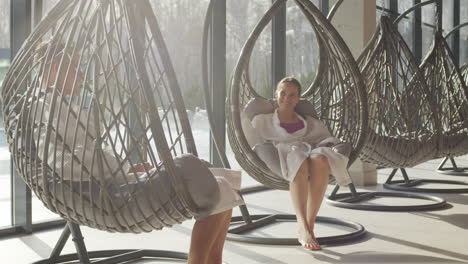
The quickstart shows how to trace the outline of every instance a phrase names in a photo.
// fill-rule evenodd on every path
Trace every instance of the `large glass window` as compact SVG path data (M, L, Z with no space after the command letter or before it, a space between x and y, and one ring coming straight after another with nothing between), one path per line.
M319 49L313 28L299 7L295 2L288 2L286 36L286 75L291 75L298 78L304 88L304 90L311 85L315 79L319 64ZM318 1L313 1L316 6L318 7Z
M32 224L45 222L47 221L61 219L58 215L53 213L45 207L42 203L33 192L31 196L32 198L32 207L31 205L32 211ZM57 3L60 1L58 0L44 0L42 1L43 5L42 14L46 15L49 10Z
M430 4L432 5L427 5L423 7L422 7L421 11L422 27L422 45L421 50L424 57L427 52L428 52L433 40L433 36L435 28L433 27L436 23L435 17L436 15L436 8L434 4Z
M398 25L398 29L400 33L405 40L407 44L413 43L414 41L414 27L415 11L408 13L407 17L399 21ZM414 6L414 1L399 1L398 6L398 13L400 14L404 12L413 6ZM409 45L410 49L414 47L410 45Z
M227 53L226 62L229 79L234 68L241 50L249 35L268 9L272 6L272 0L266 0L252 1L248 0L232 1L227 0ZM271 77L272 35L271 22L265 28L260 36L257 40L250 61L249 72L253 88L261 95L270 98L272 94L271 89L272 75Z
M4 129L2 111L0 111L0 216L0 227L11 226L12 221L11 216L11 188L10 165L10 154L7 146ZM0 87L10 64L10 0L0 0ZM0 106L1 108L1 101Z
M382 15L390 16L389 15L390 5L388 0L376 0L376 19L377 25L380 21L380 19Z
M468 26L466 26L460 29L460 55L459 65L463 65L468 63ZM460 23L463 23L468 21L468 1L460 1Z
M453 15L455 10L454 9L454 0L447 0L442 2L443 6L442 11L443 9L442 17L443 23L442 23L444 31L444 34L451 30L455 25L454 24L454 17ZM447 41L450 47L454 53L459 54L459 49L455 50L456 48L453 36L449 38L448 37ZM457 0L457 1L462 2L464 1L461 1ZM455 11L458 12L458 10Z

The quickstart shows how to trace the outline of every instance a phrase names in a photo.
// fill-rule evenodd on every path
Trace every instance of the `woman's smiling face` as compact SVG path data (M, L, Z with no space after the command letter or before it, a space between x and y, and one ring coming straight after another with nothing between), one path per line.
M294 110L295 106L299 103L300 100L299 89L296 84L288 82L281 84L281 88L277 90L277 95L276 93L279 108L284 109Z

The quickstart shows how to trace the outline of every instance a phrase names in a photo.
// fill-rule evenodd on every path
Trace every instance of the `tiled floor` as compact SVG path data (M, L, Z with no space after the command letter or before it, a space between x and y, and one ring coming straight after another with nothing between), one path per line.
M296 264L305 263L468 263L468 194L433 194L446 198L450 206L442 210L418 212L383 212L365 211L337 208L324 203L319 215L355 221L366 227L367 235L361 240L344 244L327 246L319 252L308 252L297 246L271 246L247 244L227 241L224 253L225 262L230 264L237 263L292 263ZM192 220L172 228L146 234L112 234L83 227L82 231L89 250L96 250L130 248L158 249L184 251L188 251ZM1 263L27 263L47 257L59 236L61 229L53 230L5 238L0 240ZM286 191L268 191L245 196L250 213L293 213L289 198ZM468 177L438 175L434 171L440 160L434 160L408 170L410 177L440 179L444 178L468 181ZM282 223L260 230L254 233L266 236L294 236L296 228L293 223ZM317 225L317 235L321 236L346 233L349 229L330 225ZM387 204L417 204L422 202L398 198L382 198L372 202ZM379 184L384 182L391 169L380 169L378 175ZM73 243L68 242L64 250L67 254L74 252ZM359 190L383 190L381 185L359 188ZM468 156L457 159L463 165L468 166ZM144 260L136 263L170 263L153 260ZM255 184L251 179L245 178L244 185ZM440 187L436 184L430 184L434 187ZM334 186L329 186L329 193ZM234 214L240 214L237 209Z

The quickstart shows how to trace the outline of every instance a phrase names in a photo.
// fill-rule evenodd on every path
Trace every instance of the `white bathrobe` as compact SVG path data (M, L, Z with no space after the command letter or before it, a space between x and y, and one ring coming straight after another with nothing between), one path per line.
M303 161L313 154L320 154L325 156L328 160L332 175L336 178L337 184L344 186L350 184L351 180L347 169L348 157L336 152L330 147L325 147L328 143L337 144L340 140L332 136L325 125L319 120L309 116L305 120L299 115L296 116L304 122L304 128L290 134L285 129L280 126L277 110L273 113L256 115L252 120L252 124L255 129L263 139L271 141L275 145L278 150L282 176L289 181L293 181Z

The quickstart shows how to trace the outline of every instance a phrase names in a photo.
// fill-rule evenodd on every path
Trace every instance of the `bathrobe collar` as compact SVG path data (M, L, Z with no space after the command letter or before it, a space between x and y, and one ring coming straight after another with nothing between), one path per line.
M280 125L280 121L278 115L278 109L276 108L273 114L273 123L279 130L284 136L292 136L296 137L298 136L300 137L305 136L305 135L307 131L307 125L308 125L304 118L300 115L296 113L295 113L298 118L303 122L304 126L304 127L292 133L288 133L285 128L281 127Z

